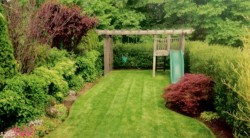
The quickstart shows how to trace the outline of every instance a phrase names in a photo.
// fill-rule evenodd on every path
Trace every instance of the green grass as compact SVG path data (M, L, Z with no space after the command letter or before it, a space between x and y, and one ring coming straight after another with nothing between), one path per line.
M146 70L147 71L131 70L112 71L108 76L102 78L97 85L96 85L88 92L77 100L72 107L69 116L63 124L48 136L52 138L92 138L96 137L105 138L114 138L123 137L136 138L143 137L182 138L213 138L215 137L211 131L203 124L194 119L182 115L165 108L164 101L160 96L163 92L163 88L169 84L169 72L162 73L158 73L156 78L152 78L152 71Z

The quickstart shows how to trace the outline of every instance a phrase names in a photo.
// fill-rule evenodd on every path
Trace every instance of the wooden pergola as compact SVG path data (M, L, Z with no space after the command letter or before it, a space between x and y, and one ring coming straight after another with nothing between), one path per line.
M104 75L106 75L111 71L113 70L113 40L112 36L117 35L152 35L156 37L158 35L169 35L167 36L176 35L180 35L181 41L181 48L184 52L185 40L185 36L186 34L190 34L195 30L191 29L186 29L184 30L97 30L97 33L104 36Z

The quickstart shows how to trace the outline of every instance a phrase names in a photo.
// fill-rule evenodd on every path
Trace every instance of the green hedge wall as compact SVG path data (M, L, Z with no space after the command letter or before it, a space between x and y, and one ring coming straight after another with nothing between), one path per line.
M186 48L185 60L187 65L187 69L192 73L202 73L212 77L215 82L215 105L216 109L220 116L226 120L228 124L232 126L235 136L240 137L249 137L250 135L250 98L250 60L250 54L249 50L245 50L229 47L218 45L214 45L210 46L206 43L202 42L188 42Z
M136 69L152 69L153 59L153 43L118 43L114 45L114 63L113 65L115 69L125 69L129 68ZM125 56L127 57L127 61L128 62L124 63L122 57ZM167 58L166 64L168 64L165 66L169 66L169 58Z

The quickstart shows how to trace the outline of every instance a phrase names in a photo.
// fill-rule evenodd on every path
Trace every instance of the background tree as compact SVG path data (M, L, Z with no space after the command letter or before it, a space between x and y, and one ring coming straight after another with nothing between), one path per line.
M183 28L191 27L195 29L192 39L195 40L205 40L210 43L215 43L236 46L241 46L242 44L241 38L243 30L241 26L248 26L250 22L244 18L249 15L250 7L250 1L242 0L237 1L233 0L223 1L225 0L208 0L204 1L190 0L189 1L183 0L166 0L165 5L165 9L166 13L165 17L167 25L171 25L173 28L178 27L185 27Z

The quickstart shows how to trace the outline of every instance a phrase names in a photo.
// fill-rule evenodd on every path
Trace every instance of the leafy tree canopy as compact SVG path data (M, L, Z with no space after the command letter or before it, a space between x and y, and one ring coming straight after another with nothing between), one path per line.
M195 32L192 39L199 40L205 40L211 43L216 43L237 46L242 45L241 38L243 30L243 26L249 26L250 21L245 18L249 16L250 6L250 1L244 0L226 0L228 1L222 0L206 0L202 1L196 0L166 0L164 8L166 12L165 17L166 24L171 26L175 28L180 27L191 27L195 29Z

